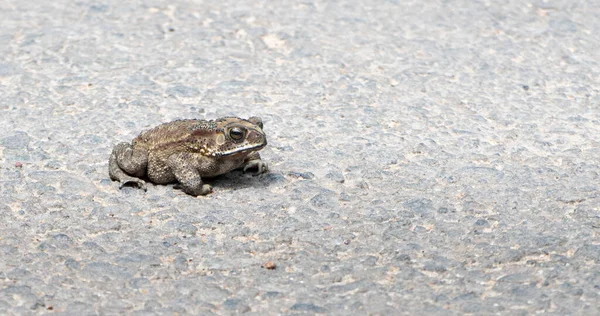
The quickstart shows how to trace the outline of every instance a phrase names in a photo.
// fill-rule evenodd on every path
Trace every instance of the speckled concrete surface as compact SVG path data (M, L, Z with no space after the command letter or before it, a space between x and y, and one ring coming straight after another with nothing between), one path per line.
M600 4L596 1L393 1L322 1L79 1L3 0L0 5L0 314L140 314L355 314L600 314L600 165ZM178 118L215 118L228 115L263 117L270 145L261 153L272 173L254 178L237 171L211 181L215 193L194 199L169 185L150 185L147 192L131 188L120 189L108 179L107 162L113 144L133 139L141 130Z

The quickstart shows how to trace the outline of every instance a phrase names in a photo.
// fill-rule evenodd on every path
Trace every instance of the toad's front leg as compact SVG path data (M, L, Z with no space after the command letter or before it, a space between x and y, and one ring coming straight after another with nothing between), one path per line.
M201 178L196 161L192 154L184 153L179 153L170 156L167 161L167 164L178 182L181 189L186 193L195 196L208 194L212 192L212 188L209 184L204 184Z
M245 172L250 169L256 169L256 175L268 172L268 164L262 160L258 152L254 152L246 157L246 158L243 165L243 171Z

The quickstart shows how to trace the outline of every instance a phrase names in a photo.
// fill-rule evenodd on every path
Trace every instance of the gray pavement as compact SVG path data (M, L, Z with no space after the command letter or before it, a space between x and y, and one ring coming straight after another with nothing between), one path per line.
M516 315L541 313L591 315L600 313L600 1L442 1L326 1L322 0L276 1L86 1L2 0L0 12L0 314L110 315L115 314L249 314L414 315L491 314ZM214 118L229 116L262 116L270 145L261 153L272 173L254 178L237 171L213 180L214 194L194 199L169 185L150 185L147 192L128 187L122 190L108 178L107 163L113 144L130 140L143 130L177 118Z

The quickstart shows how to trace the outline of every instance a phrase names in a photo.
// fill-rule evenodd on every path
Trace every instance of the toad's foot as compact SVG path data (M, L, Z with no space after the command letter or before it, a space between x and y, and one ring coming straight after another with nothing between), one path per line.
M120 184L119 188L121 189L125 186L127 186L131 185L136 186L141 189L145 191L147 191L147 189L145 181L137 178L131 177L125 177L119 180Z
M206 195L213 192L213 189L211 185L207 184L202 184L202 186L185 186L180 183L174 186L174 188L179 189L180 189L186 193L193 196L201 196Z
M256 175L268 172L268 164L265 162L259 159L254 159L256 160L251 160L246 163L243 169L244 173L245 172L250 169L256 169L255 175L256 173Z

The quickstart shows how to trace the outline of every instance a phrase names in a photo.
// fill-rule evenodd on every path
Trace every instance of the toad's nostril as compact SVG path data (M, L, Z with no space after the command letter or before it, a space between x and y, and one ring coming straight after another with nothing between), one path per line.
M247 137L247 141L250 143L255 144L267 142L263 134L259 133L252 131L254 132L249 133L249 134Z

